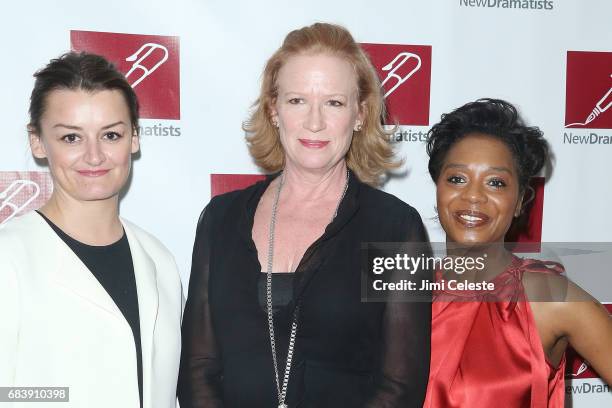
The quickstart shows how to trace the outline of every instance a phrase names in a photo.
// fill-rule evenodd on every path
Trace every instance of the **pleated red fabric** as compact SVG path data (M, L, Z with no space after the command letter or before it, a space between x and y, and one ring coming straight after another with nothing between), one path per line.
M510 266L493 280L496 285L496 292L488 294L504 301L494 302L488 301L482 294L462 292L462 295L473 296L473 301L452 301L445 292L435 292L432 314L432 344L430 373L425 408L487 407L504 408L526 407L537 408L564 408L564 381L565 355L557 368L553 366L546 360L530 306L525 297L522 284L522 276L525 271L558 274L563 272L562 265L552 262L515 258Z

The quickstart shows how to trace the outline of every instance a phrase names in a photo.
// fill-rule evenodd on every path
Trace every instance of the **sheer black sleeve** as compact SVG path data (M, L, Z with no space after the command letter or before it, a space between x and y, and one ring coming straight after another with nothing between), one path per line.
M391 299L386 303L382 325L382 343L380 361L380 368L376 376L376 388L373 396L365 406L369 408L402 408L423 407L429 374L431 326L431 302L430 293L424 292L418 292L423 296L420 301L401 299ZM402 224L402 242L412 242L419 245L407 245L415 252L413 256L418 256L422 253L426 256L430 255L431 251L426 232L421 219L416 211L412 210ZM421 280L430 279L431 271L423 270L417 273L417 284L420 288Z
M178 384L178 395L181 408L223 408L221 390L222 370L220 356L213 331L209 303L208 288L210 252L213 219L210 203L200 217L198 224L193 251L189 288L182 326L182 347L181 360Z

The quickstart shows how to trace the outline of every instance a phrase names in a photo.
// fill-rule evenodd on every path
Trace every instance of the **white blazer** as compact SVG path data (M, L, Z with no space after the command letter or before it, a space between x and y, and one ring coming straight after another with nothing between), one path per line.
M139 408L136 352L132 330L115 303L93 275L39 214L32 212L8 222L0 232L0 387L41 386L69 387L70 403L27 403L27 407ZM180 278L172 255L158 240L133 224L122 219L131 250L138 296L142 350L144 408L163 408L174 407L181 346L180 334L183 300ZM0 408L13 405L1 402Z

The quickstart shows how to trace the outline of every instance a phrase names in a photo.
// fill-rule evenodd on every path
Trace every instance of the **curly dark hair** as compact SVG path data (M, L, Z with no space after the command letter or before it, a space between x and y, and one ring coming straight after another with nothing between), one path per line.
M519 180L520 191L524 191L528 187L529 179L539 173L548 160L549 156L549 145L543 136L543 132L537 127L526 126L513 105L503 100L484 98L466 104L451 112L441 116L441 121L433 126L428 133L427 145L426 149L429 156L428 170L433 180L436 183L447 155L453 145L467 135L474 133L482 133L495 138L505 143L513 155Z

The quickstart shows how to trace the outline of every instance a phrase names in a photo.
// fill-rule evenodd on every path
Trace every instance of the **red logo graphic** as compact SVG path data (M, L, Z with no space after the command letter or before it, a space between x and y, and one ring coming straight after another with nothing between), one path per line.
M529 182L531 189L526 190L525 195L525 200L532 198L524 208L522 215L518 218L513 223L505 238L505 242L513 242L518 244L513 248L513 252L520 253L527 253L540 252L541 248L542 225L543 215L544 189L545 181L545 177L533 177ZM531 198L529 194L535 194Z
M167 119L180 119L179 51L179 37L112 33L71 30L71 48L76 51L87 51L101 55L113 62L126 77L138 95L140 106L140 116L144 118Z
M588 362L578 355L576 351L569 346L566 353L566 370L565 377L574 379L595 378L601 377L589 366ZM604 304L608 312L612 314L612 304Z
M0 227L14 217L22 215L29 211L37 209L44 205L51 195L53 187L50 175L46 172L0 172Z
M431 46L410 45L372 44L362 43L362 47L369 56L379 75L386 100L388 113L387 124L420 125L425 126L429 124L430 90L431 78L431 56L432 50Z
M252 185L261 180L265 179L266 175L256 174L211 174L211 197L212 197L236 190L243 189Z
M565 127L569 128L612 129L612 52L595 52L567 51L566 102Z

